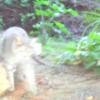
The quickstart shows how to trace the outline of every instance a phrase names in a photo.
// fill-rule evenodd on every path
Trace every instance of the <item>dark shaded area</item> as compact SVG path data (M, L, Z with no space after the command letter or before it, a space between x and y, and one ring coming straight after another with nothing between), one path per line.
M36 23L39 20L37 19L34 20L30 18L26 19L25 23L24 24L23 26L21 23L20 13L21 14L26 14L28 12L34 12L34 10L32 4L32 0L29 1L30 5L27 7L21 7L19 4L19 0L14 0L14 1L13 5L7 5L1 2L0 7L0 16L3 16L4 24L4 29L5 29L11 26L20 26L24 28L28 31L32 30L32 25ZM82 33L83 29L84 29L84 25L82 23L82 17L78 16L79 17L73 17L68 15L64 15L59 18L58 19L62 22L68 27L70 31L74 33L80 35L78 34ZM65 3L66 8L72 8L78 10L78 12L80 12L86 10L93 9L95 7L99 7L99 3L94 1L95 0L83 0L75 2L74 1L76 0L72 0L66 1L68 0L63 0L64 5Z
M21 24L21 21L20 14L25 14L29 12L33 12L33 8L32 5L31 5L28 7L23 7L19 6L19 1L16 0L16 2L14 2L14 5L6 5L2 3L1 5L0 3L0 16L2 16L4 21L4 29L5 29L11 26L20 26L24 28L28 31L32 29L31 27L33 23L34 24L36 21L37 20L33 21L32 19L28 19L26 20L24 25ZM31 2L29 3L31 4Z

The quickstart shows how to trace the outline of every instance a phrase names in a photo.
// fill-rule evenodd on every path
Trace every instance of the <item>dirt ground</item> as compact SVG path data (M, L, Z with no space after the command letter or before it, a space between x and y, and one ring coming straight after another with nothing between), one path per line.
M38 70L38 74L39 76L43 76L45 80L49 84L39 84L41 94L45 95L46 97L46 99L44 100L100 100L100 95L99 97L100 91L100 76L97 76L95 73L87 71L83 68L79 67L74 67L62 66L58 66L57 68L57 66L49 68L44 66L39 66L41 67L37 68Z
M20 96L21 92L23 91L22 86L18 87L18 89L16 93L14 93L16 94L12 93L13 96L14 94L15 98L17 97L17 99L4 99L0 99L1 100L100 100L100 76L97 76L94 72L86 71L84 68L80 67L74 67L62 65L58 66L54 65L56 66L52 67L41 65L37 64L39 65L35 66L36 70L36 75L38 87L38 94L39 95L35 96L30 95L32 96L25 95L20 99L18 99L18 96Z

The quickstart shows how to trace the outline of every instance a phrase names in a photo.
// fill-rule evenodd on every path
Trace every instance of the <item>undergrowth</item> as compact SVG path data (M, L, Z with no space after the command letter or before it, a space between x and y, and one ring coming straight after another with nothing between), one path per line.
M86 36L82 37L81 39L76 41L76 40L67 41L63 41L58 39L52 39L48 40L47 44L44 47L44 51L46 51L46 55L54 54L52 56L53 60L55 58L58 64L59 63L63 63L73 65L79 65L83 66L87 69L95 69L96 71L100 71L100 33L92 32L91 32Z

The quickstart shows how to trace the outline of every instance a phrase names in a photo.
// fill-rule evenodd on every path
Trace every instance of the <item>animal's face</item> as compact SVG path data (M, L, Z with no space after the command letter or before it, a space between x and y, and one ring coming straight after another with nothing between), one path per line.
M21 38L17 36L15 40L15 44L18 46L22 45L23 44Z
M17 37L15 41L16 48L13 49L15 50L13 50L15 55L18 57L16 58L20 57L18 58L25 57L30 57L32 55L39 56L42 52L42 47L41 42L40 44L37 40L37 38L32 38L29 44L27 45L23 44L23 42L20 37Z

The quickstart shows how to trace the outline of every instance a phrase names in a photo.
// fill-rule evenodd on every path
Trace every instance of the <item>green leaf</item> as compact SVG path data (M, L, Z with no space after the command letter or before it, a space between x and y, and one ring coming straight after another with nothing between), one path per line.
M100 41L100 33L92 32L89 33L89 38L92 40L96 40Z
M64 33L68 32L68 29L63 25L65 24L60 23L62 22L56 21L54 22L57 27L58 28Z
M67 42L66 46L66 50L72 52L76 51L76 42L72 41L68 41L70 42Z
M51 9L55 11L54 13L62 13L66 10L65 9L64 5L57 5L56 3L51 5Z
M55 50L54 49L48 45L45 45L44 48L49 51L51 52Z
M42 15L44 12L43 10L39 9L35 9L35 14L38 16Z
M78 16L78 12L75 10L71 9L67 9L66 12L72 14L74 16Z
M48 1L46 0L37 0L33 2L35 6L44 6L42 5L46 6L49 6L50 3L49 0Z
M12 5L13 1L14 0L4 0L3 2L8 5Z

